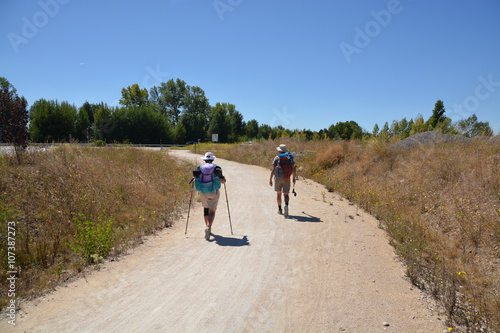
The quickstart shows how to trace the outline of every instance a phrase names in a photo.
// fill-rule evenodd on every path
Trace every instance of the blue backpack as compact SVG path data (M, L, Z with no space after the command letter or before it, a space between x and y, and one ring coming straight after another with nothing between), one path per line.
M195 186L196 190L200 191L203 193L212 193L217 191L221 186L221 182L220 177L214 174L214 172L216 165L212 163L207 163L200 166L201 173L197 174L195 172Z

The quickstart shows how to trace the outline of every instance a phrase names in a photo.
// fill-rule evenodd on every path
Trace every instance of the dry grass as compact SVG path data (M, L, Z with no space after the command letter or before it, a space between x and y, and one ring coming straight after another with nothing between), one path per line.
M323 184L331 191L336 191L377 217L391 238L391 243L408 267L407 274L413 283L432 294L443 306L447 313L450 326L468 331L478 331L482 328L500 332L500 146L477 140L470 143L448 143L406 150L392 150L384 142L325 142L299 143L295 141L284 141L295 155L300 175L313 179ZM269 141L250 146L235 146L222 152L223 157L248 163L269 167L279 142Z
M94 240L111 244L110 256L115 256L140 243L142 237L168 225L185 200L189 187L190 167L178 164L164 153L130 148L91 148L66 145L48 152L34 152L24 155L24 164L18 165L7 156L0 156L0 241L2 245L0 252L2 271L0 275L2 290L0 300L2 306L6 304L7 238L7 222L16 221L16 268L18 275L16 286L16 296L26 297L43 293L79 272L88 264L99 262L102 258L96 255L91 263L70 248L86 235L78 234L78 223L86 222L101 231L109 224L112 229L110 235L106 240L91 227L86 234Z

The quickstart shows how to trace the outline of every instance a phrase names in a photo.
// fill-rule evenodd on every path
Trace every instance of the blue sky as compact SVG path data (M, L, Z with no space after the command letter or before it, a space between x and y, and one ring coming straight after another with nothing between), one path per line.
M447 115L455 121L476 114L480 121L488 121L497 134L500 130L500 1L431 0L325 0L309 1L218 0L122 1L100 0L0 0L0 75L7 78L31 105L39 98L65 100L79 107L86 101L118 105L122 88L136 83L148 89L172 78L180 78L190 85L202 87L211 104L222 102L234 103L246 121L256 119L260 124L281 125L287 128L319 130L337 122L353 120L370 132L374 125L422 115L427 120L438 99L443 99Z

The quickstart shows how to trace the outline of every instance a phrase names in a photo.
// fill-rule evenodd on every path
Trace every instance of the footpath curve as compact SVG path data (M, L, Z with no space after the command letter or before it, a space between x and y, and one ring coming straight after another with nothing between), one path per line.
M227 190L234 236L230 231L225 194L222 190L211 241L205 241L202 207L194 195L186 238L184 231L187 214L173 226L146 240L144 244L118 261L110 262L91 275L61 287L43 298L23 305L14 328L5 319L0 322L0 332L307 332L443 332L445 327L429 300L404 277L405 267L397 260L385 234L378 226L377 220L314 182L300 179L296 185L297 197L291 197L289 220L277 215L275 193L268 183L270 170L217 159L227 179ZM171 151L177 158L199 162L201 157L183 151Z

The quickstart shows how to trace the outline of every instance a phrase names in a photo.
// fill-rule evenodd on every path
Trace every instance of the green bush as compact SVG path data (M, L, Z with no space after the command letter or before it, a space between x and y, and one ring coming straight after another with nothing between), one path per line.
M102 147L106 146L106 142L102 140L96 140L95 142L95 146L98 147Z
M75 240L75 244L69 244L70 247L76 254L81 255L85 263L97 263L107 256L113 247L114 247L117 235L114 234L113 225L113 218L107 216L106 211L97 217L97 223L93 221L92 214L88 220L84 216L80 211L79 217L75 217L74 220L76 224L77 231L74 236Z

